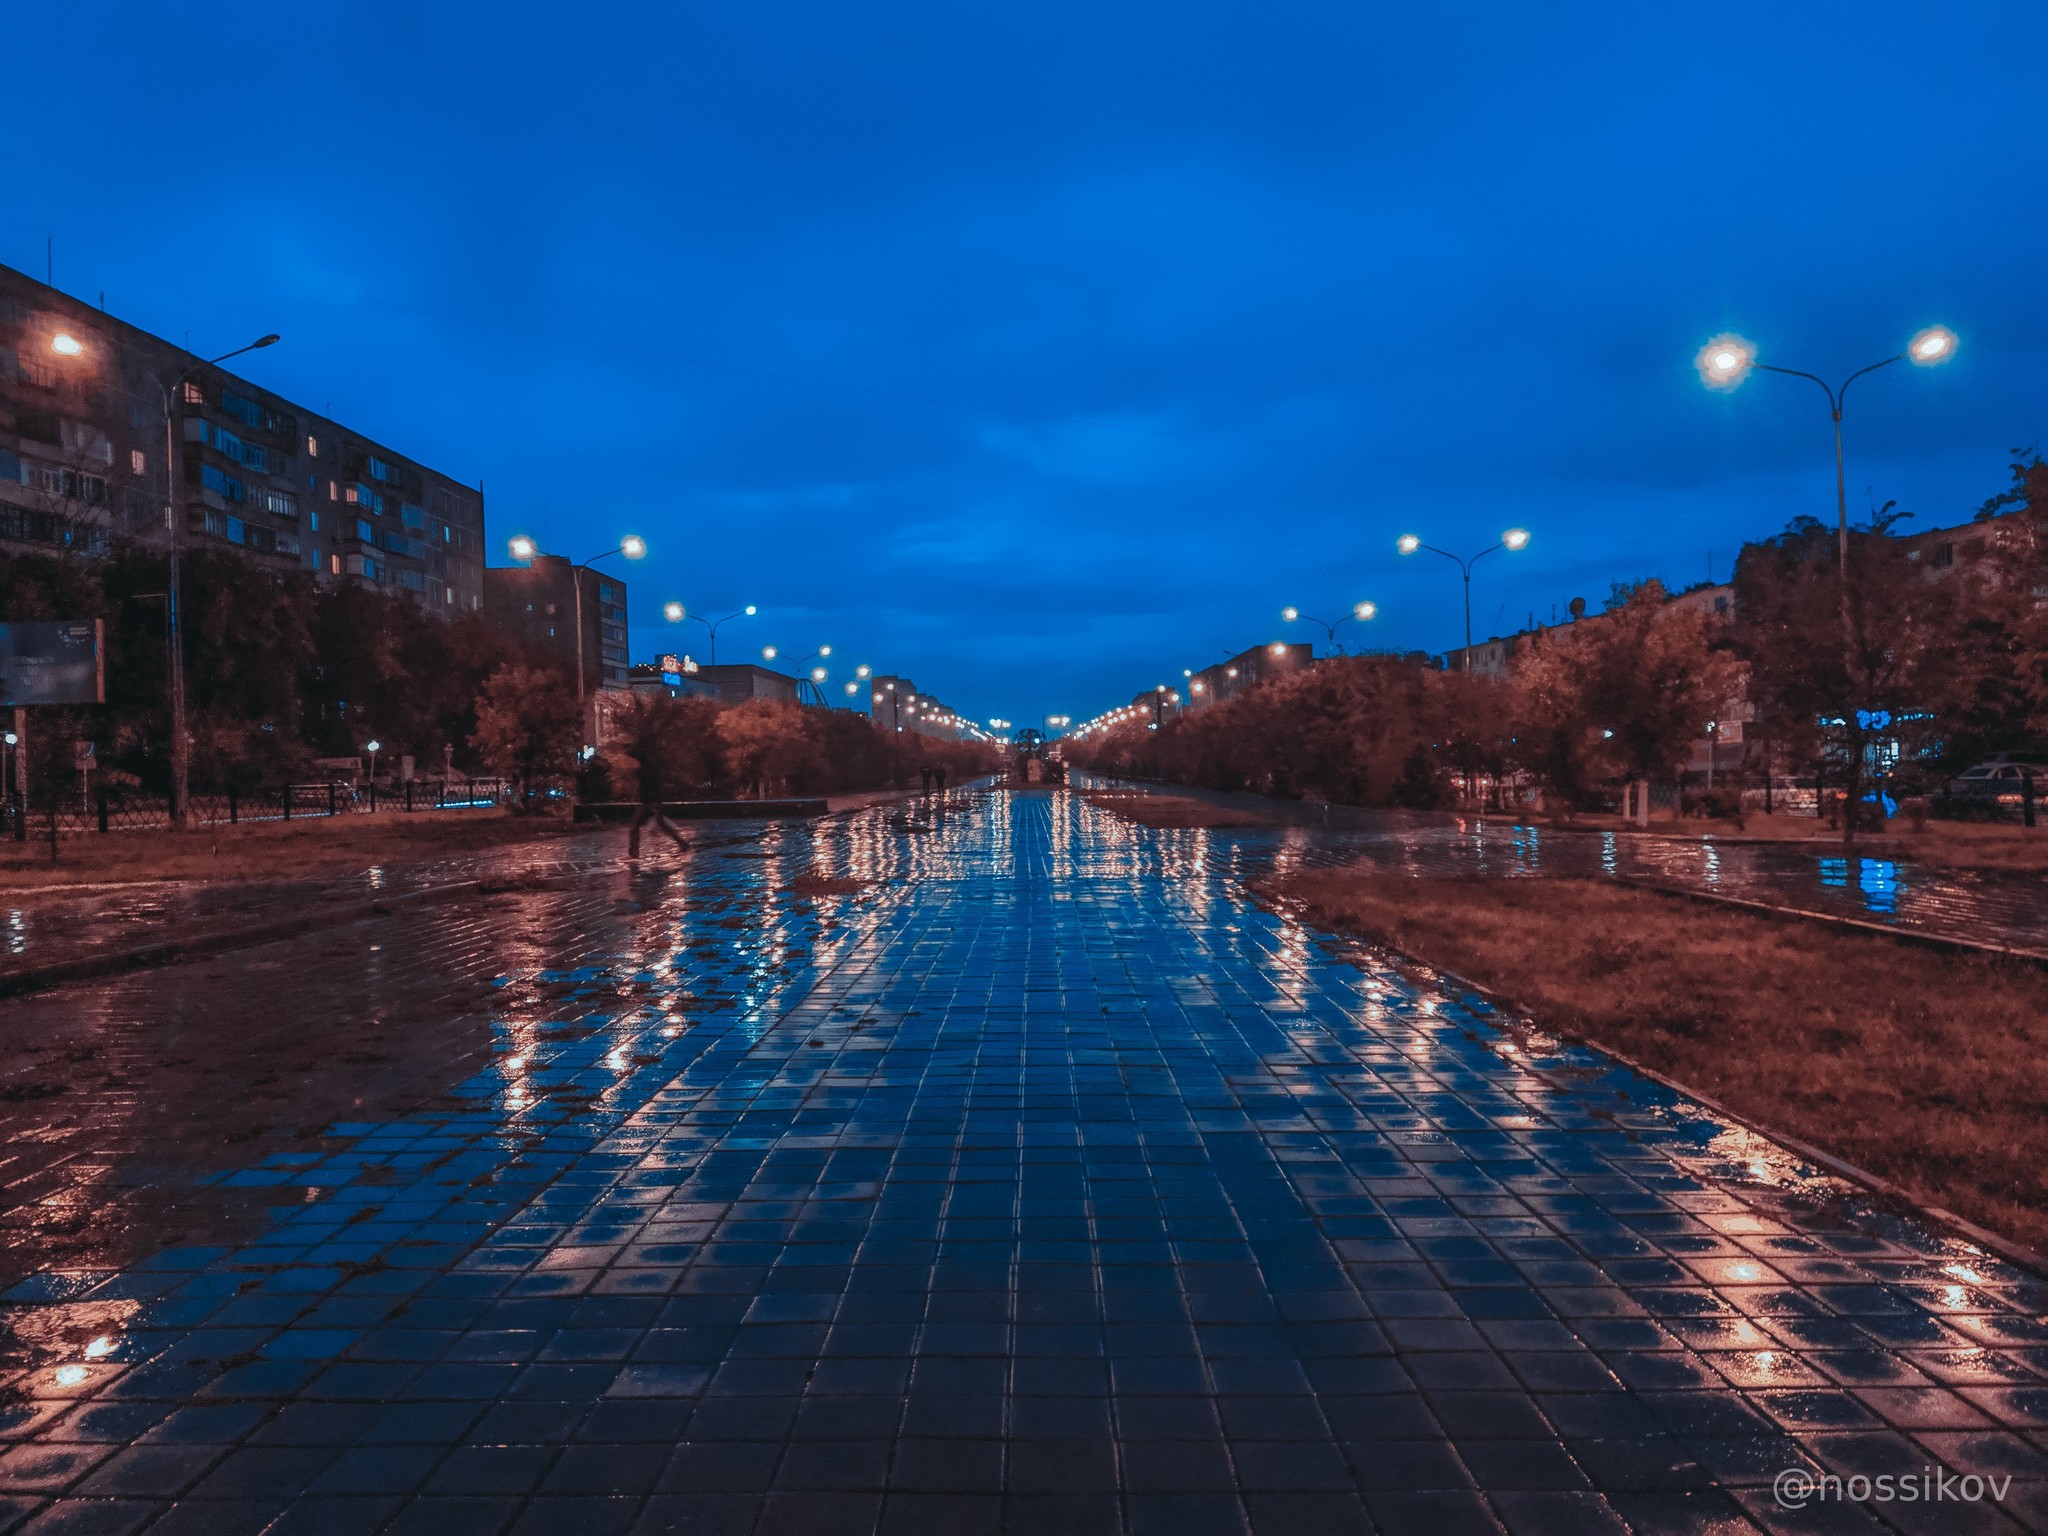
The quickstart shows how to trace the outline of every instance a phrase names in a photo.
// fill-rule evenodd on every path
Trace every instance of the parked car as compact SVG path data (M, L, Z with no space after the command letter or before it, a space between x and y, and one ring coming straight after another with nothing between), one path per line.
M1951 800L1962 804L1989 809L1995 807L2002 811L2018 812L2023 806L2025 779L2031 773L2037 797L2048 801L2048 759L2029 754L2003 753L1969 768L1948 782L1947 793Z

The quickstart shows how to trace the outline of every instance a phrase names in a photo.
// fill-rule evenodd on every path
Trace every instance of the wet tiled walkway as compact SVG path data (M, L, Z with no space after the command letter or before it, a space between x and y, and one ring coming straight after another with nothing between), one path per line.
M553 956L509 954L491 1011L492 1064L410 1115L334 1124L310 1147L219 1170L221 1184L272 1194L264 1231L236 1247L168 1249L127 1267L38 1274L4 1297L12 1362L1 1376L0 1531L466 1535L856 1532L1218 1532L1995 1529L2048 1526L2048 1294L2039 1282L1908 1224L1871 1215L1767 1146L1586 1053L1492 1031L1481 1009L1245 903L1211 833L1151 834L1065 796L980 794L942 814L882 809L827 823L766 828L752 847L694 851L667 873L592 876L616 897ZM1786 1469L1926 1476L1948 1499L1781 1511L1771 1479ZM246 997L231 979L207 994L216 1009L290 1008L274 986Z

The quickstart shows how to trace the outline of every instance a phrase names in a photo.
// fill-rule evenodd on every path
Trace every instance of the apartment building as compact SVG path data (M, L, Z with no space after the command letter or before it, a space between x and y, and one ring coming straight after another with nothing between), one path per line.
M15 270L0 264L0 547L97 558L122 539L162 545L181 518L186 547L232 550L263 570L306 570L323 583L353 582L408 597L438 616L481 610L483 603L483 492Z

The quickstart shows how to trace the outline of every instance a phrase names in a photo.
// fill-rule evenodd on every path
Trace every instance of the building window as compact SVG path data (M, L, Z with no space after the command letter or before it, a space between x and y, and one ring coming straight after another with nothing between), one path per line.
M145 475L147 468L146 455L140 450L130 450L131 474L138 476Z
M284 424L284 419L258 402L224 389L221 398L221 409L246 425L264 431L275 431Z
M260 499L265 510L275 515L296 518L298 514L298 505L295 497L291 493L265 487L261 492Z
M202 486L229 501L242 502L247 500L246 487L242 481L211 465L203 465L201 469Z
M339 554L329 554L331 574L340 575L342 568L342 562Z
M368 460L369 472L372 478L380 482L387 482L390 477L390 468L386 461L372 454Z
M308 456L317 458L319 453L318 441L314 436L308 435L306 439L306 451Z
M310 531L317 532L320 530L321 524L319 515L317 511L309 512L309 525Z
M1952 566L1954 562L1955 548L1952 542L1943 542L1935 548L1931 564L1936 568L1944 568Z
M184 403L191 405L203 405L205 397L202 389L197 383L188 380L183 385L182 392Z
M330 502L337 501L339 497L338 485L335 481L330 480L328 486Z
M402 505L402 519L406 528L416 531L425 531L425 510L421 507L407 503Z

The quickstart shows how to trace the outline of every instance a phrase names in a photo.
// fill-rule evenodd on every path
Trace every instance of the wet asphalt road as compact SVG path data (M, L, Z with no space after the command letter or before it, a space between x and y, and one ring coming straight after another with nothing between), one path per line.
M2048 1286L1956 1242L1871 1212L1779 1151L1586 1051L1492 1029L1483 1007L1247 903L1237 880L1305 846L1284 833L1147 832L1066 796L981 794L798 825L513 899L517 910L415 916L356 972L364 1012L417 1032L445 1028L453 1007L404 990L406 946L439 942L421 975L480 975L475 1050L416 1108L335 1120L263 1156L102 1148L89 1115L40 1198L84 1200L113 1169L126 1189L200 1180L256 1209L234 1238L41 1271L0 1296L0 1532L408 1533L1207 1532L1997 1529L2048 1527ZM332 934L0 1007L0 1029L59 998L136 1051L171 1014L287 1027L320 996L319 1039L348 1044L332 998L351 953ZM1925 1478L1927 1497L1783 1510L1771 1490L1778 1474Z

